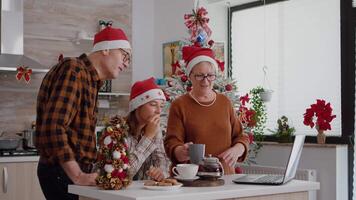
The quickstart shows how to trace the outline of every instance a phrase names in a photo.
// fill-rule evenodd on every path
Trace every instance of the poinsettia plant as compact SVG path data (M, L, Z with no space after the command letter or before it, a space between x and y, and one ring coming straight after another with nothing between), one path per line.
M326 103L325 100L319 99L317 99L317 102L313 104L308 108L307 108L305 113L304 114L304 119L303 123L307 126L309 126L312 128L315 126L318 131L332 130L331 129L331 121L337 116L332 114L332 110L333 110L330 103Z
M258 114L255 109L256 107L254 99L249 97L249 96L248 92L246 95L240 97L239 100L240 104L238 110L238 116L241 123L243 127L245 133L248 134L250 141L249 157L245 162L246 164L250 164L252 163L256 164L255 159L258 153L262 146L261 142L263 139L263 137L259 135L259 131L258 133L259 128L257 126L260 120L260 118Z

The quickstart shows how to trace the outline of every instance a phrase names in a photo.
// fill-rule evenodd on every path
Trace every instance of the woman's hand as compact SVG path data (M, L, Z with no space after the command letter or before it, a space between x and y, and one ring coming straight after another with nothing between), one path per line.
M179 146L174 149L174 154L176 159L180 162L184 162L190 160L189 153L189 145L194 143L190 142L189 143L185 143L184 145Z
M163 172L160 168L158 168L151 166L149 170L147 171L146 172L147 175L152 179L156 181L160 181L164 179L165 178Z
M239 157L242 156L245 151L245 148L243 144L239 143L236 144L236 145L227 149L227 150L217 156L221 159L231 167L235 167L235 165Z
M148 123L145 127L144 135L149 138L152 139L155 137L159 130L160 122L160 115L158 114L156 115L155 115L150 119Z

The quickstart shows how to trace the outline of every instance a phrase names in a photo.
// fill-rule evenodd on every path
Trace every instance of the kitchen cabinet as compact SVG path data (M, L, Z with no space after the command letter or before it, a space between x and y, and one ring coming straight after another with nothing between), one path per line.
M10 162L6 163L0 163L0 200L38 200L45 199L41 190L37 176L37 162Z

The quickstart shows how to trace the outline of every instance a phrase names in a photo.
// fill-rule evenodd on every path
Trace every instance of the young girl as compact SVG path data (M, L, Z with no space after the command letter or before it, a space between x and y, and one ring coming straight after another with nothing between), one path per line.
M146 80L136 82L131 89L129 109L129 114L127 118L130 129L128 140L129 150L131 156L130 158L131 172L134 176L133 180L144 180L150 178L159 181L169 176L169 168L170 162L166 155L164 148L162 134L160 127L160 114L166 98L163 92L155 83L154 78L151 78Z

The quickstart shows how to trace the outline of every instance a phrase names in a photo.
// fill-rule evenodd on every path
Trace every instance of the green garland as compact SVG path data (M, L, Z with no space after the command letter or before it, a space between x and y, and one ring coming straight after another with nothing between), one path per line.
M266 106L260 95L261 92L264 92L264 90L261 86L257 86L259 87L253 88L250 92L251 96L252 94L251 100L252 108L256 113L254 117L255 122L256 120L256 125L253 130L254 136L256 141L263 141L264 137L264 129L266 128L267 114L266 110Z

